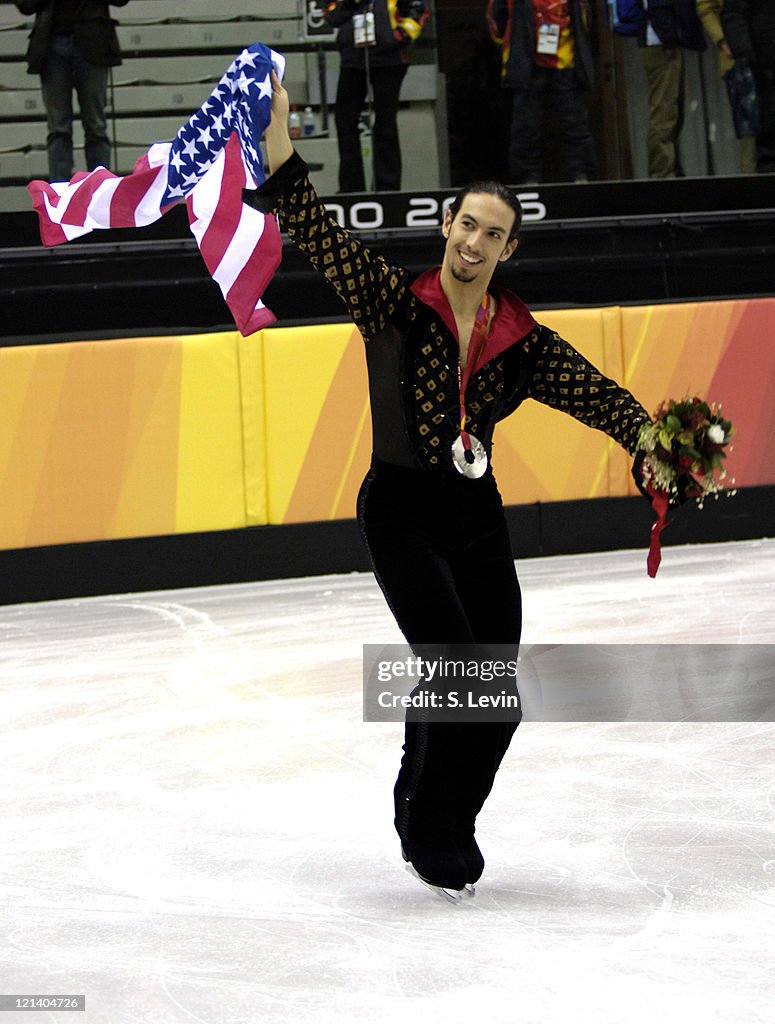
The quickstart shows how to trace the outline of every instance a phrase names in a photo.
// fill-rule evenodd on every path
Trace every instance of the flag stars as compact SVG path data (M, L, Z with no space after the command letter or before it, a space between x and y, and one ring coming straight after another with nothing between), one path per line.
M254 135L263 118L258 109L260 105L266 112L265 100L271 100L272 92L271 74L267 73L266 64L255 66L259 56L246 49L240 54L204 105L191 119L179 136L175 152L170 161L175 170L175 177L182 181L182 186L176 194L187 194L213 165L213 151L221 147L234 128L238 133L247 170L258 180L263 174L262 160ZM251 86L258 91L251 93ZM192 173L184 174L183 168Z
M171 142L155 143L147 155L149 166L123 179L132 182L136 177L136 192L130 189L127 201L142 211L143 223L160 216L186 197L202 182L213 184L217 195L215 208L204 210L203 227L209 237L219 233L224 239L215 243L217 253L205 259L214 275L220 269L225 245L231 247L236 226L232 226L232 193L235 189L238 203L243 180L253 186L265 178L259 141L270 115L271 77L268 73L272 60L278 69L285 63L262 43L243 50L197 113L188 119ZM230 292L220 284L244 334L251 333L264 323L255 317L265 309L259 297L252 292L232 301ZM68 225L67 237L75 237L96 227L114 227L113 214L123 217L123 210L95 206L86 198L79 224ZM43 193L47 220L41 215L41 224L61 224L55 202L83 185L83 181L69 185L61 183L51 187L52 198ZM247 239L245 267L253 268L260 247ZM264 231L264 217L256 213L250 228ZM273 225L274 235L267 238L269 251L276 249L277 227ZM211 234L206 228L212 222L219 230ZM238 136L225 146L235 130ZM250 279L259 276L251 268ZM219 175L219 169L228 170L229 174Z
M248 66L255 67L256 53L251 53L248 49L244 49L235 62L241 67Z
M259 90L258 99L260 100L264 98L271 98L272 92L272 87L270 75L268 73L263 82L258 83Z

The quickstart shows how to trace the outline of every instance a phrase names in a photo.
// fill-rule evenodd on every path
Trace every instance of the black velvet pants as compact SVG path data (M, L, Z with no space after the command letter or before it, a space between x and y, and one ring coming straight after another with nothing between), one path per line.
M389 465L375 460L362 486L358 501L358 520L380 586L404 636L416 655L441 645L509 645L516 660L521 627L521 597L501 499L491 471L475 481L455 472L428 472ZM395 788L395 824L404 849L421 874L439 884L458 888L477 879L483 867L472 844L476 817L493 785L495 775L519 721L519 712L513 712L508 721L406 721L404 755ZM466 877L460 880L458 853L467 861Z

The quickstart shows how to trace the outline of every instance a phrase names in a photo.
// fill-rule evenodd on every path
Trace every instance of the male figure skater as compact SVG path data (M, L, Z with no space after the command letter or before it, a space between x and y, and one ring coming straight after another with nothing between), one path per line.
M441 230L446 241L443 263L412 280L404 268L391 266L336 223L318 198L288 134L288 95L275 75L273 82L272 117L265 134L271 176L256 190L242 193L246 203L278 215L282 227L339 294L365 340L373 429L373 461L358 498L358 520L379 583L402 632L415 652L443 644L512 645L516 655L521 625L521 597L502 504L489 461L495 424L530 396L606 432L633 454L640 425L650 418L629 392L601 374L557 334L536 323L524 304L509 290L490 283L495 268L515 252L521 212L516 195L499 183L479 183L462 190L446 215ZM473 888L485 865L475 837L475 822L520 718L516 711L508 721L407 722L403 757L395 788L395 823L404 857L422 880L455 901Z

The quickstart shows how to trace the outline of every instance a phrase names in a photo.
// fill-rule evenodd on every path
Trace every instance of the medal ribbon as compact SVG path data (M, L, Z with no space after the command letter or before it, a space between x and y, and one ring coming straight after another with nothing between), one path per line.
M492 316L490 309L491 299L489 293L485 293L484 299L477 312L474 325L469 343L468 354L465 371L461 370L460 358L458 362L458 373L460 416L460 434L464 450L468 454L471 450L470 434L465 430L467 416L465 405L465 392L474 367L483 350L490 327ZM473 456L466 455L466 461L473 462Z

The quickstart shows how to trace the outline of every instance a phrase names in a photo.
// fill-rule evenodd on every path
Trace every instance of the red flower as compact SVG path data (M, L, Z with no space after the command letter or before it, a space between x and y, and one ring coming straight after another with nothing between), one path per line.
M701 426L702 426L705 420L705 416L701 410L694 410L687 418L686 425L687 429L696 430Z

